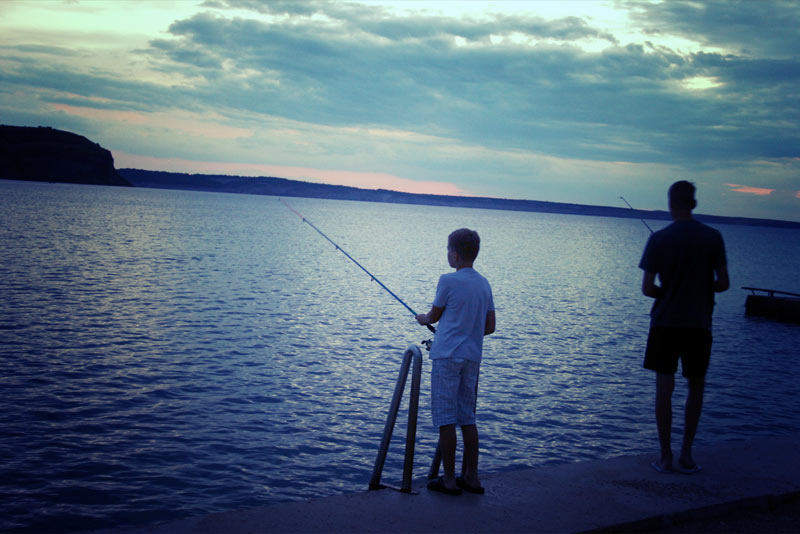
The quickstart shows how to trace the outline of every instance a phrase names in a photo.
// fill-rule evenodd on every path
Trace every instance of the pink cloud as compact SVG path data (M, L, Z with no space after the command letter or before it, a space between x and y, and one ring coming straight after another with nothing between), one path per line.
M731 187L733 191L747 194L751 194L760 196L764 196L772 194L776 189L763 188L734 184L726 183L725 185Z
M116 168L135 168L174 172L201 174L219 174L249 176L271 176L317 183L348 186L369 189L384 189L410 193L444 195L464 195L467 193L456 185L448 182L418 181L399 177L386 173L328 170L300 167L258 164L193 161L176 158L162 158L134 155L118 151L113 151Z
M110 121L115 123L157 126L161 128L171 129L184 134L190 134L215 139L227 139L246 138L251 136L252 132L246 129L226 126L215 123L210 127L208 118L204 118L197 115L185 114L178 116L161 112L144 113L132 111L99 109L73 106L62 104L54 104L53 108L65 113L95 120ZM213 115L210 119L214 119Z
M368 189L384 189L412 193L447 195L466 195L467 193L455 184L447 182L419 181L403 178L386 173L346 171L287 166L239 163L227 163L185 160L177 158L160 158L135 155L113 150L116 168L136 168L176 172L257 176L272 176L318 183L349 186ZM208 124L215 116L206 117L188 113L178 116L161 112L145 113L130 111L98 109L55 103L54 108L62 112L95 120L102 120L125 124L146 125L157 125L161 128L167 128L183 134L191 134L214 139L226 139L249 138L253 134L250 130L219 125L217 120L211 129Z

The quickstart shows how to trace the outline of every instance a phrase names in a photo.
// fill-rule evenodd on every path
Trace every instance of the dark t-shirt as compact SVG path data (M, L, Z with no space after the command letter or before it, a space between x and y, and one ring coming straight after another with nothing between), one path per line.
M711 328L711 321L714 304L714 270L727 265L724 243L720 232L695 220L675 222L650 236L639 265L644 271L657 273L664 294L655 300L651 310L651 326L682 328Z

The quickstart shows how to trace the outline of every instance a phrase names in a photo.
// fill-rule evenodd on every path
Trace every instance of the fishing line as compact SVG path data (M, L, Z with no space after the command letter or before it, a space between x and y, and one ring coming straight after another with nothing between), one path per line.
M641 216L639 219L648 229L651 233L655 233L654 232ZM631 210L635 212L636 210L623 198L625 197L620 196L620 197Z
M309 220L282 199L279 199L282 203L300 218L304 222L310 226L321 235L337 249L341 252L367 274L385 290L406 308L410 313L416 317L417 313L393 292L342 248L318 228ZM427 327L431 332L435 333L436 331L432 325L428 324Z

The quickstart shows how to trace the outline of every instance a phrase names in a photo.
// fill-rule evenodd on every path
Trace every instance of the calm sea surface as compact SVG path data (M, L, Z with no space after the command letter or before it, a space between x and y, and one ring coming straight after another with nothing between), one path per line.
M404 349L428 337L408 311L274 197L0 181L0 529L73 530L145 523L265 504L363 490L367 488ZM649 233L639 220L290 198L292 204L418 312L428 311L439 275L447 271L446 241L449 231L464 226L479 230L483 246L475 267L493 283L498 327L485 346L478 411L483 472L655 451L657 444L652 412L654 377L640 367L651 301L640 294L639 257ZM698 444L800 431L800 405L797 401L799 327L744 317L745 285L799 292L800 233L791 230L720 225L727 247L733 289L718 296L714 330L715 342ZM426 475L435 447L436 433L429 422L428 359L424 360L415 477ZM382 480L400 484L406 414L402 410ZM676 390L676 431L681 432L683 380Z

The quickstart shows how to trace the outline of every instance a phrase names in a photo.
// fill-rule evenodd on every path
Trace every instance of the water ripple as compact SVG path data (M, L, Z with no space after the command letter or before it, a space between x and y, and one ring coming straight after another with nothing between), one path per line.
M137 524L364 489L368 483L403 352L429 336L399 304L271 197L0 182L5 199L0 246L0 377L4 394L0 399L0 451L4 475L0 484L0 530L64 531ZM477 267L492 281L498 313L498 332L487 340L479 397L482 470L495 471L655 450L656 442L652 413L653 377L640 369L649 301L639 295L638 257L646 238L638 221L297 199L296 206L420 312L430 305L438 275L448 270L445 248L448 230L462 226L476 227L484 240ZM799 327L744 318L743 296L732 290L718 298L714 353L698 443L799 431L800 411L794 399L798 372L792 362ZM793 274L781 269L800 260L799 241L785 230L725 227L733 281L797 291ZM423 476L435 449L426 378L422 381L415 473ZM401 480L406 399L384 469L384 481ZM403 229L426 217L441 223L412 234ZM679 380L676 399L687 393Z

